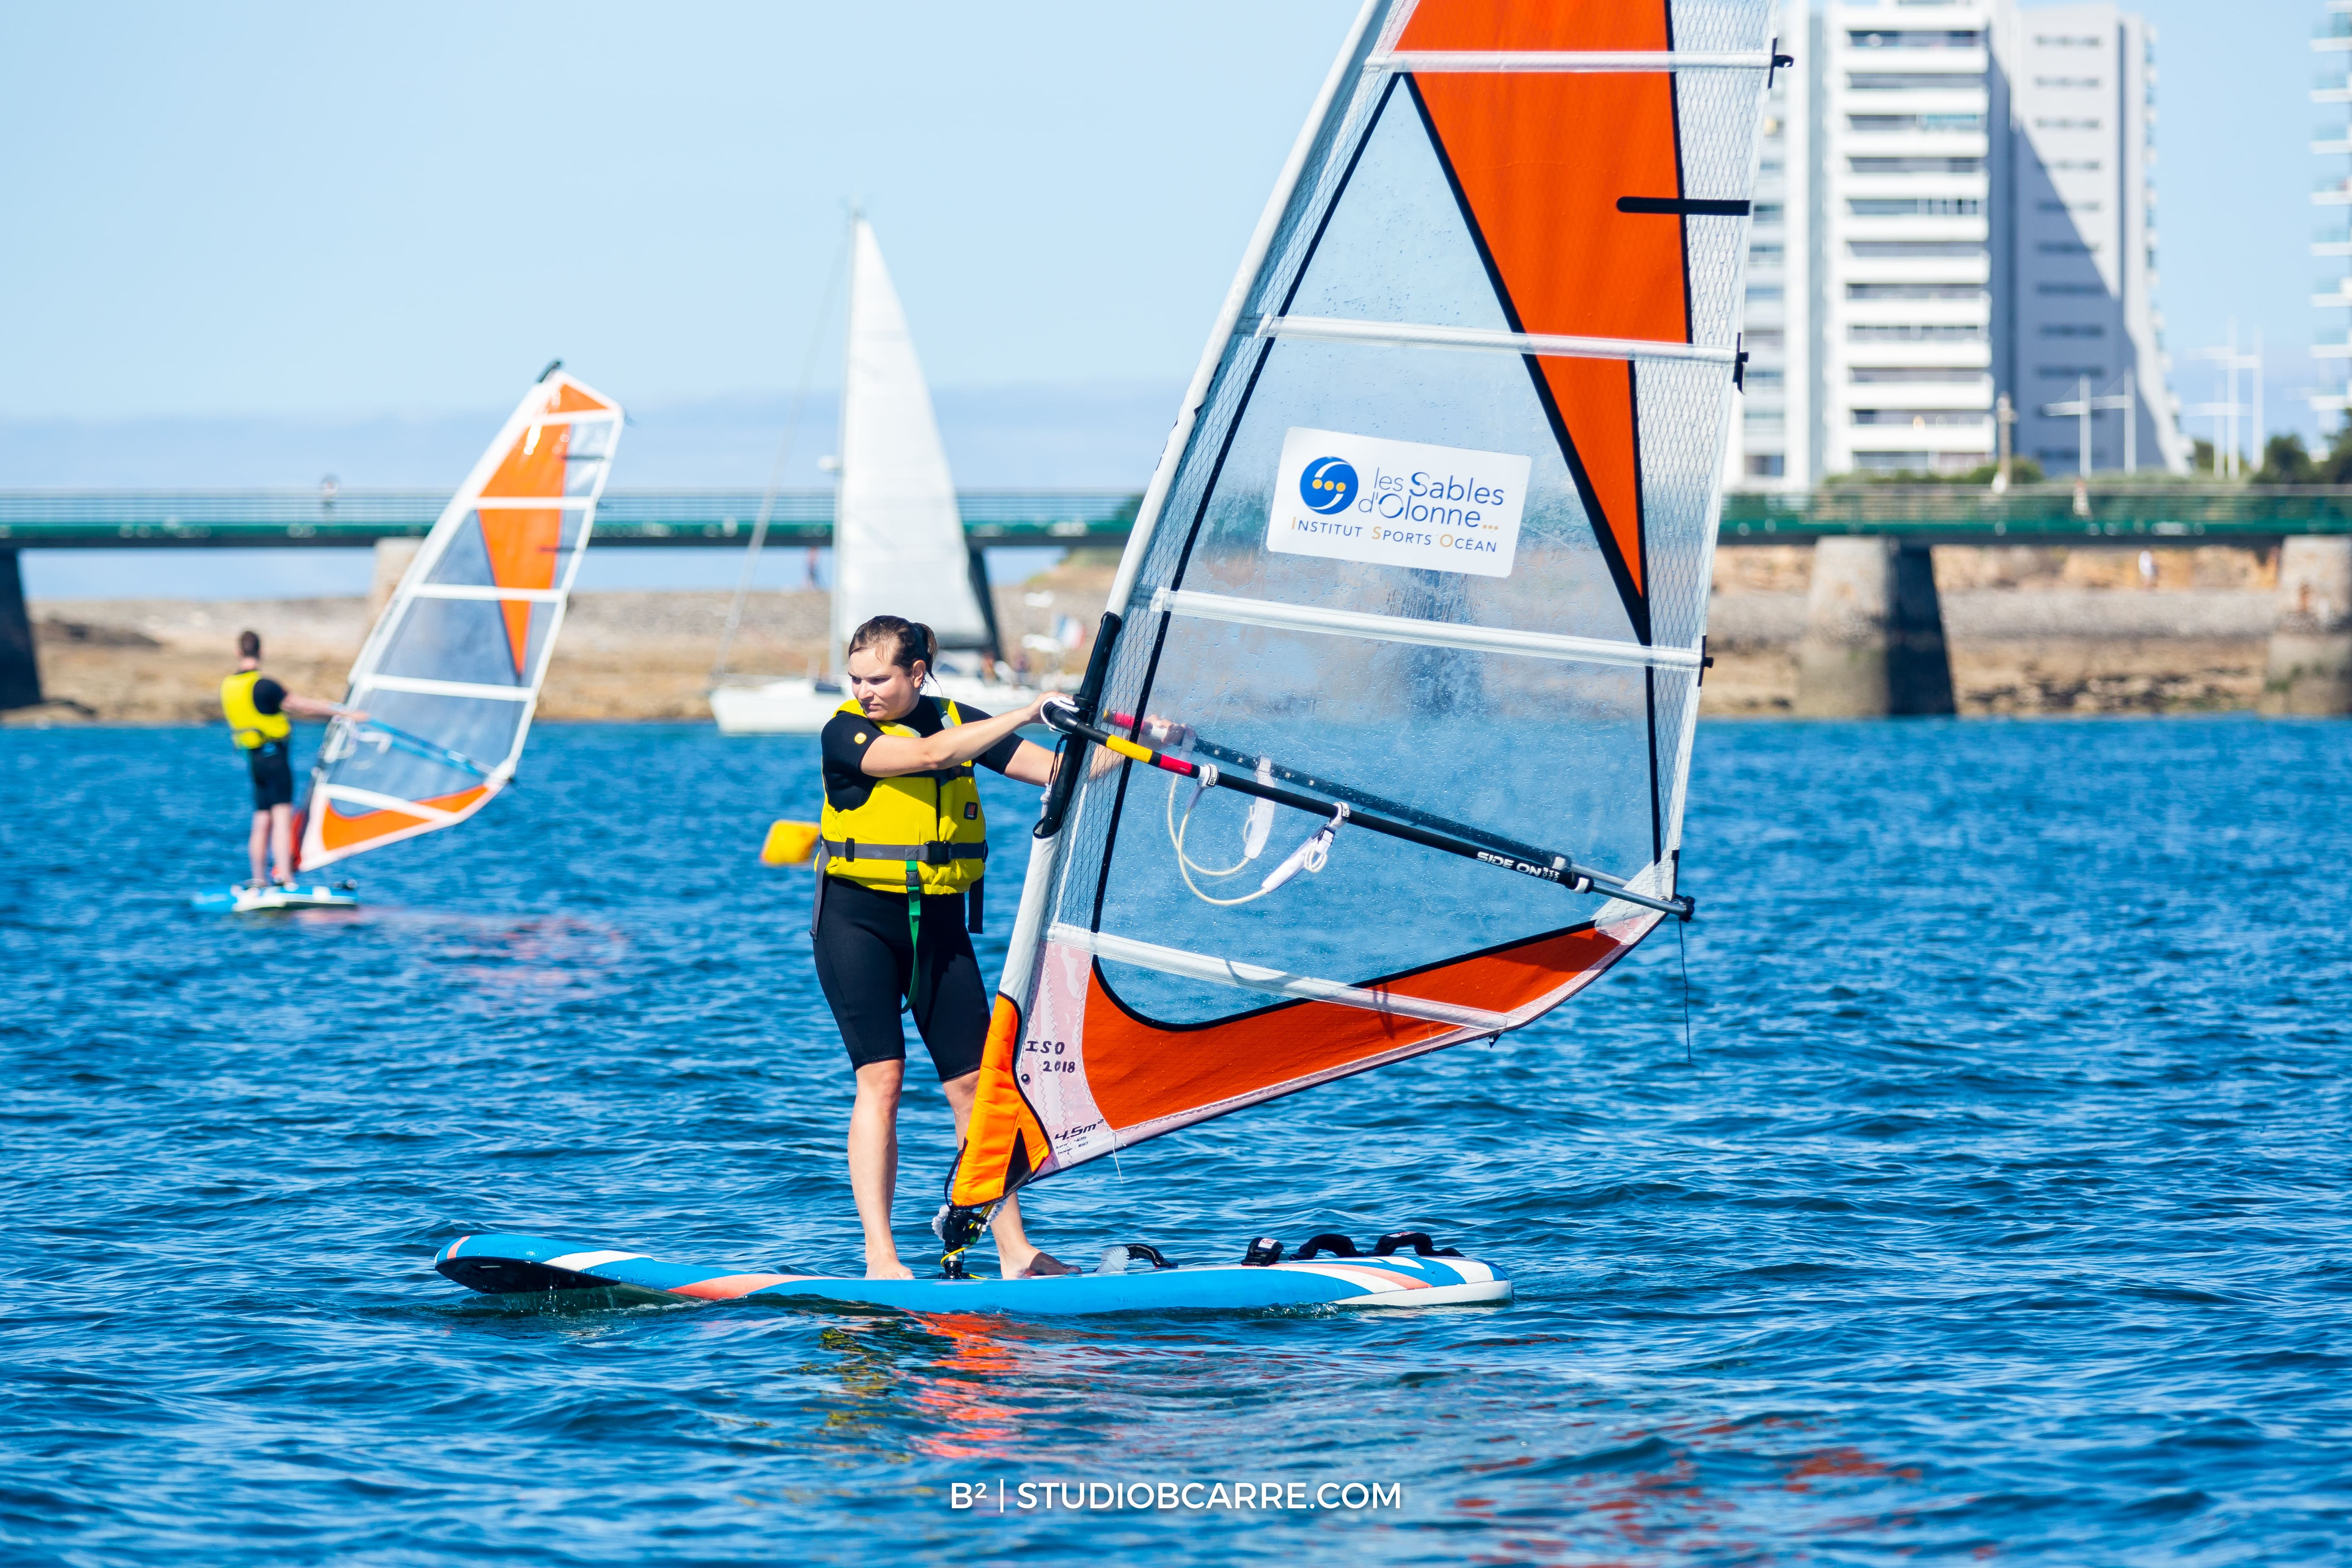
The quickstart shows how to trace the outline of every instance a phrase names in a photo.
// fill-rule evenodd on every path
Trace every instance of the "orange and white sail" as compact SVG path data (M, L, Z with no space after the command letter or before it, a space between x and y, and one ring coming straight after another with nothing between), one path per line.
M514 776L623 425L621 406L560 371L552 369L530 390L432 528L369 635L351 673L345 705L367 713L364 721L333 721L324 743L305 811L299 863L307 869L457 824L482 808Z
M1767 0L1370 0L1350 33L1250 247L1146 496L1109 602L1118 622L1090 720L1122 743L1084 751L1041 819L966 1142L949 1183L950 1245L1009 1190L1159 1134L1316 1084L1528 1024L1590 984L1669 915L1688 913L1676 873L1725 444L1738 390L1743 267L1763 94L1777 63ZM1280 792L1286 805L1213 787L1213 771Z

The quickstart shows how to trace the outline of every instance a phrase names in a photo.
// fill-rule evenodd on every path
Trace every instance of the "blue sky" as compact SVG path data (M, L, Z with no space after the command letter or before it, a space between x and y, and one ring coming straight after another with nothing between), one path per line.
M757 482L814 328L852 198L875 220L969 482L1140 482L1246 237L1349 16L1354 0L1195 0L1182 6L712 4L665 5L18 5L0 10L0 484L162 482L160 464L194 482L427 482L466 466L480 436L550 356L625 399L638 416L624 482ZM2213 395L2182 351L2218 341L2231 317L2270 344L2273 423L2311 423L2294 396L2315 384L2311 186L2315 3L2151 0L2140 7L2158 27L2162 305L2186 402ZM34 560L35 592L59 592L67 560Z

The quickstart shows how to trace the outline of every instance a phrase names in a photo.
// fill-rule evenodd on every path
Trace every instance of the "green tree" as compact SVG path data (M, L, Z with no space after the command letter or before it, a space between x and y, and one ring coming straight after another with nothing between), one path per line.
M2318 471L2299 434L2272 436L2264 445L2263 463L2252 478L2255 484L2286 486L2318 483Z
M2327 451L2315 459L2313 478L2305 482L2336 485L2352 484L2352 421L2348 421L2333 435Z

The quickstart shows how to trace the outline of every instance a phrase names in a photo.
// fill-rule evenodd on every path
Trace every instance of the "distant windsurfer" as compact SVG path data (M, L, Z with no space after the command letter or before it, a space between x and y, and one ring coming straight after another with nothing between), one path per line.
M813 937L818 977L847 1047L857 1086L846 1145L851 1184L864 1233L867 1278L912 1278L897 1254L890 1218L898 1165L897 1118L905 1067L902 1001L929 1051L961 1137L972 1107L989 1022L988 1000L967 928L976 929L988 835L974 774L975 763L1023 783L1045 786L1054 774L1054 753L1017 737L1017 729L1036 721L1044 698L1001 718L920 694L938 650L927 626L884 615L868 620L850 637L845 660L848 698L822 731L824 800ZM1007 1198L991 1225L1007 1279L1071 1271L1027 1240L1016 1201Z
M292 815L291 716L366 718L366 714L332 702L297 695L259 671L261 642L257 633L247 629L239 635L237 669L221 684L221 702L235 742L246 756L253 787L254 806L248 845L252 888L290 884L293 876Z

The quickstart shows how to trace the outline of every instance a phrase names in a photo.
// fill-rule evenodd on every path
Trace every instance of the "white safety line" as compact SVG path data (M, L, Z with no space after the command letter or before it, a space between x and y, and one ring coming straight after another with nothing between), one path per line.
M538 589L468 584L427 583L408 590L413 597L454 600L546 603L562 604L567 597L563 590L555 588Z
M535 694L530 688L490 685L375 674L362 677L355 686L355 693L372 689L424 694L504 700L521 702L531 700Z
M321 785L327 798L372 809L385 810L419 818L428 822L446 825L461 821L463 816L416 801L340 784L331 784Z
M1196 618L1292 630L1354 636L1370 639L1617 666L1698 669L1702 656L1696 650L1502 627L1416 619L1181 590L1156 592L1151 605L1155 611Z
M1636 73L1698 69L1769 70L1773 58L1767 52L1649 51L1397 51L1370 56L1364 68L1368 72L1458 73Z
M1318 317L1285 316L1265 318L1256 328L1259 336L1327 342L1462 350L1551 357L1698 362L1731 365L1738 356L1734 349L1654 341L1517 333L1494 330Z
M1164 973L1271 994L1339 1004L1385 1015L1395 1015L1497 1033L1515 1026L1510 1015L1293 974L1269 968L1152 944L1057 922L1048 932L1048 942L1093 952L1097 957Z

